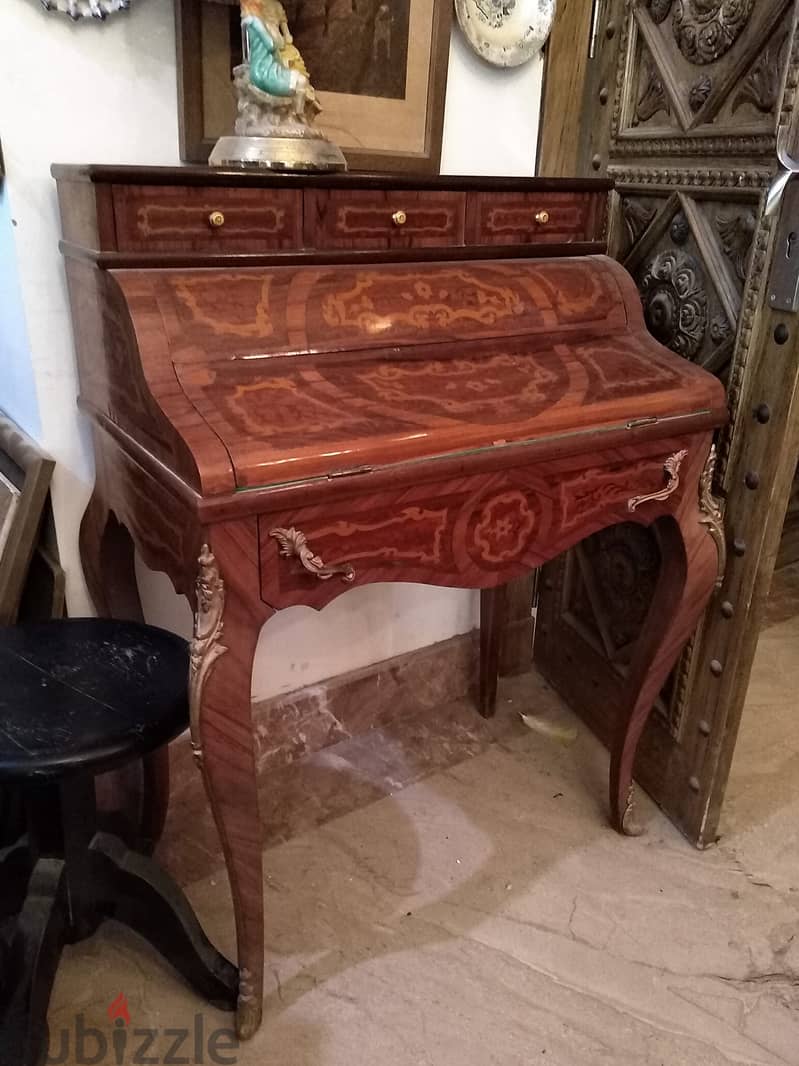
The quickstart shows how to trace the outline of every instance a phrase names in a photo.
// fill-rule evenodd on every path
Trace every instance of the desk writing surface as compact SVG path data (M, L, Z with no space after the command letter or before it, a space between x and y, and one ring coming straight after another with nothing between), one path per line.
M723 391L711 377L660 348L642 328L639 300L622 268L602 256L544 261L487 261L406 265L272 268L220 272L164 271L116 272L130 305L141 344L154 334L190 407L227 452L236 489L316 479L343 472L433 458L507 444L619 429L630 423L723 410Z

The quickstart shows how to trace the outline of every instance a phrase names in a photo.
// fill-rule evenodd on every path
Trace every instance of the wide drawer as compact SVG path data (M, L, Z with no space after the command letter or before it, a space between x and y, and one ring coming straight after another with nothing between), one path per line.
M340 495L328 494L324 501L258 517L258 533L262 599L276 609L298 604L321 606L348 588L379 581L405 581L474 588L492 586L535 568L601 527L636 519L648 522L678 505L686 488L679 473L690 469L703 438L694 436L659 440L530 463L509 461L506 469L427 481L410 466L396 487L357 494L343 481ZM697 487L688 480L688 492Z
M200 251L248 252L300 248L302 243L302 194L298 189L212 188L180 186L116 185L112 191L118 250L123 251Z
M469 194L467 237L469 243L493 245L510 245L522 243L549 243L599 240L600 216L606 194L584 193L523 192L501 193L488 193L476 192Z
M340 190L306 190L305 219L306 244L322 249L339 248L373 249L457 245L464 243L464 233L466 197L463 192L429 191Z

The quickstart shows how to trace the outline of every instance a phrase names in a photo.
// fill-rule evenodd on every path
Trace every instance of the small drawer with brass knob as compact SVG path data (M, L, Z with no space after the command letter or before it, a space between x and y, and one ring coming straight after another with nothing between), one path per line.
M560 243L596 241L601 239L601 200L606 199L607 191L585 192L576 191L520 191L498 192L478 191L469 194L469 231L467 235L467 243L495 245L510 245L530 243Z
M462 244L464 239L466 194L458 191L420 190L405 190L400 187L396 190L370 189L308 189L305 193L306 217L306 246L330 249L340 248L379 249L444 246Z
M277 249L294 249L302 246L302 192L294 189L280 189L162 185L114 185L113 199L118 251L206 251L218 253L259 252Z

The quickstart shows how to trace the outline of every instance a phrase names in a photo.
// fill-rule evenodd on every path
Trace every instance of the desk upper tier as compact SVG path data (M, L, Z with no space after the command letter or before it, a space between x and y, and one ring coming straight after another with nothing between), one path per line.
M244 509L243 489L312 485L342 476L385 475L401 466L470 455L490 464L492 452L522 447L530 460L630 442L648 436L692 432L719 425L726 418L723 389L714 378L662 348L646 331L635 286L622 267L598 253L607 183L541 180L391 179L379 177L281 178L189 168L56 168L79 353L82 405L105 429L119 432L202 497L237 493ZM400 206L407 221L401 226L392 221Z

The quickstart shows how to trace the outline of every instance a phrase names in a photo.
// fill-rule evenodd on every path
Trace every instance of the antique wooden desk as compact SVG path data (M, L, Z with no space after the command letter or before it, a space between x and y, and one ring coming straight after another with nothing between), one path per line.
M714 590L723 542L719 511L710 494L711 433L727 419L723 389L713 377L660 347L646 332L636 288L620 266L600 254L607 183L502 180L268 177L206 168L55 167L80 374L80 405L93 424L97 483L81 528L82 561L99 612L139 614L128 531L147 566L164 572L196 606L191 685L193 743L222 840L235 908L240 976L239 1031L246 1038L260 1022L263 963L261 851L250 708L251 669L260 627L276 610L295 603L320 608L353 585L398 580L482 589L480 710L491 714L496 690L497 634L505 584L602 527L628 520L658 525L663 561L655 602L630 669L610 771L610 815L618 829L630 831L631 777L636 746L655 696Z

